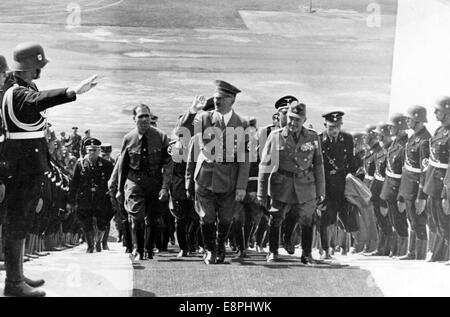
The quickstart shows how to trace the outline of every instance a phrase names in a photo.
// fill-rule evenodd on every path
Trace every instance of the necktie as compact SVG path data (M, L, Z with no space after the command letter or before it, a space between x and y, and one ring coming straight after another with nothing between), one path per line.
M147 139L145 135L143 135L141 139L141 145L140 164L140 170L143 171L147 171L148 169L148 148Z

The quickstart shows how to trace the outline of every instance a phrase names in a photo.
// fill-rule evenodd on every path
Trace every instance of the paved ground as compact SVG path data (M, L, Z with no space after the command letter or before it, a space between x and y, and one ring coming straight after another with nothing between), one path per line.
M24 266L24 271L27 276L31 278L43 278L47 281L44 288L50 297L118 297L130 296L132 293L133 279L133 270L129 258L118 243L110 243L111 250L106 252L90 254L85 253L85 245L70 249L58 252L51 252L51 255L27 262ZM0 297L3 296L3 288L5 275L5 271L0 271Z
M118 243L110 243L111 251L86 255L84 245L60 252L54 252L49 256L34 260L25 264L25 272L31 278L46 278L45 289L50 297L94 297L98 296L111 297L133 296L138 297L205 297L214 296L233 297L324 296L338 297L345 296L372 297L385 296L420 296L435 297L450 296L450 268L440 263L427 263L423 261L402 261L381 257L367 257L359 255L335 256L335 260L304 267L300 262L298 248L295 255L289 256L281 249L282 258L280 262L269 264L265 263L265 255L250 251L250 258L240 261L234 260L232 252L227 252L227 264L206 266L199 255L177 260L175 247L170 247L168 252L160 253L151 261L131 261L129 257ZM0 271L0 297L2 294L4 271ZM320 257L314 252L315 259Z
M380 28L367 25L369 0L314 1L315 13L307 13L303 7L310 1L292 0L277 2L265 0L228 1L225 7L221 1L181 1L107 0L79 0L81 27L67 28L73 13L66 10L70 1L45 0L39 1L26 0L19 9L10 1L0 3L0 52L10 57L17 42L33 40L42 43L52 61L45 69L38 84L42 88L70 85L94 73L100 75L100 84L96 90L80 98L76 103L52 109L49 118L56 130L69 130L75 123L82 130L90 127L94 135L118 148L124 133L131 128L130 102L147 102L160 117L160 128L169 133L179 113L187 108L195 94L211 95L213 91L212 80L219 78L230 81L243 90L236 103L236 110L243 114L256 116L261 125L269 123L275 101L283 95L292 94L300 97L308 106L308 122L320 130L322 120L320 116L326 110L340 108L347 112L346 125L348 130L361 129L369 122L375 123L386 118L388 110L396 5L395 1L381 0Z

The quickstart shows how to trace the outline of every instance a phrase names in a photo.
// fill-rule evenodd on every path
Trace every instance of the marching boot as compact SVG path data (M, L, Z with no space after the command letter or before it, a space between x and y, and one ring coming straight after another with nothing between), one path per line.
M86 253L93 253L94 251L94 233L91 229L90 231L85 231L84 235L87 243L87 248Z
M158 230L156 225L146 225L145 230L145 249L146 247L148 259L153 259L154 254L153 249L155 245L156 236L157 234L157 230Z
M430 239L428 241L427 252L432 252L434 249L435 244L436 240L436 235L437 237L436 233L430 232Z
M443 253L444 245L444 240L440 235L436 234L435 240L434 243L434 247L432 251L432 255L429 261L427 262L433 262L442 261L444 257Z
M5 247L5 259L6 275L4 293L5 296L28 297L43 297L46 295L45 292L34 288L28 285L25 281L23 275L23 267L24 245L24 239L17 240L7 239Z
M206 253L204 259L204 261L207 265L212 264L216 264L217 256L216 230L216 227L214 223L210 223L212 224L201 224L201 232L203 237L204 245L206 249Z
M389 238L381 229L380 231L379 238L377 243L376 250L372 252L367 254L367 255L374 256L385 256L386 250L386 246L388 242L388 238Z
M216 263L220 264L225 262L226 250L225 244L228 238L231 227L231 223L227 223L219 222L218 227L218 246L217 259ZM243 240L243 236L242 234L242 238ZM242 231L242 226L241 229Z
M245 247L244 229L241 222L234 221L232 225L233 234L235 238L239 253L240 252L244 252L246 248Z
M390 252L389 257L396 257L398 254L399 248L398 250L398 245L399 237L397 232L395 231L391 234L390 239L390 244L389 249L390 247Z
M415 232L411 230L409 234L409 239L408 252L407 254L403 256L399 256L398 260L412 260L416 259L416 254L417 256L416 249L416 240L418 241L418 239L416 239L416 236Z
M105 250L109 250L108 244L108 240L110 231L110 225L109 223L106 227L104 234L101 241L102 241L102 249Z
M427 240L423 240L417 239L416 242L415 249L416 259L419 260L424 260L426 259L427 251Z
M96 250L97 252L101 252L102 250L102 243L103 237L105 233L104 229L103 231L98 230L97 232L96 239Z
M406 256L408 247L408 237L403 237L399 236L398 238L398 242L397 253L399 257L401 257ZM414 257L415 259L415 256Z

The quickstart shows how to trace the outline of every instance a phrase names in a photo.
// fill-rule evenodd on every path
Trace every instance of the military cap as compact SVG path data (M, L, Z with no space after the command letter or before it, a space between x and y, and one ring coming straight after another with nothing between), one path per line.
M249 125L255 127L256 127L257 123L257 121L255 117L250 117L249 120Z
M427 122L427 112L425 107L417 105L415 105L410 107L409 107L407 111L406 116L410 118L415 121L420 122Z
M370 125L370 124L366 126L365 128L365 132L366 134L377 133L375 132L376 128L376 125Z
M101 147L101 152L106 153L111 153L112 151L112 145L108 143L103 143L102 145L101 143L100 149Z
M407 123L407 116L404 116L406 115L399 113L395 113L397 114L393 114L390 118L390 121L391 125L398 128L402 130L406 130L408 128Z
M9 70L9 68L7 64L7 62L4 56L2 55L0 55L0 73L3 72L5 72Z
M326 119L325 120L325 121L330 124L335 125L342 124L342 118L344 114L344 112L340 111L334 111L332 112L326 113L321 116Z
M436 101L435 108L440 110L447 114L449 114L450 112L450 97L448 96L442 96Z
M364 143L364 139L367 135L367 133L363 132L354 132L353 134L352 132L353 141L354 139L354 144L356 145Z
M79 127L76 126L72 127L72 130L78 130L78 128Z
M234 86L222 80L215 80L214 83L216 86L216 92L235 96L237 94L241 92L241 90L240 90Z
M285 108L289 107L291 104L291 103L295 102L298 103L298 99L296 97L288 95L289 96L285 96L276 101L275 106L276 109Z
M301 118L302 116L306 116L306 105L302 103L295 103L297 104L292 104L289 106L287 115L293 117Z
M214 98L212 97L208 99L207 100L204 107L203 108L204 111L209 111L214 109L215 107L214 102Z
M86 149L93 148L97 149L100 148L101 144L102 144L101 141L95 138L89 138L85 140L83 144L86 148Z
M391 136L391 132L390 127L392 127L392 124L384 122L380 122L376 127L375 132L382 135L387 136Z
M49 61L46 57L42 46L36 43L28 42L24 42L26 43L21 43L16 46L13 53L13 60L12 69L16 71L27 71L35 69L40 69L44 67Z

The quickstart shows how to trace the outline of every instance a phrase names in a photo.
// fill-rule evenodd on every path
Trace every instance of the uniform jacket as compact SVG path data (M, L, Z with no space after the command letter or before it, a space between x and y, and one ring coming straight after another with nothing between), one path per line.
M10 76L7 80L4 87L5 92L15 84L20 86L13 91L13 110L15 115L21 122L28 123L33 123L43 119L41 112L49 108L76 100L76 96L67 97L66 88L42 91L38 91L36 85L27 83L18 77ZM46 141L43 137L34 139L8 140L5 141L4 149L5 157L9 166L9 173L14 176L27 175L39 175L43 174L50 169L49 164L49 155ZM6 116L9 132L22 132L12 122L8 116Z
M71 203L77 205L78 209L110 210L111 209L108 191L108 181L112 175L113 165L108 161L100 157L93 163L86 157L79 159L76 164L69 195Z
M379 143L375 143L370 149L370 150L366 151L366 154L364 158L364 163L365 179L364 181L366 185L370 188L371 183L372 183L376 168L375 164L376 160L376 156L378 152L382 150L380 145Z
M325 131L319 135L323 157L326 181L330 183L331 177L329 176L341 176L345 184L345 178L347 174L356 172L354 157L353 137L349 134L344 132L340 132L337 137L334 143L331 138Z
M172 158L168 152L169 142L167 135L159 129L150 126L149 128L145 133L147 139L148 151L148 161L149 171L141 171L140 167L141 149L142 140L136 128L124 136L119 162L118 172L119 178L119 191L123 193L126 180L129 176L129 171L138 171L151 173L156 175L162 173L162 184L161 188L169 190L172 176L173 166Z
M257 196L265 198L269 195L271 199L290 204L303 203L313 200L320 196L325 196L325 180L322 155L318 134L314 131L303 127L300 133L299 141L295 143L293 135L289 131L287 127L273 131L269 136L263 151L259 168L258 183L258 189ZM289 173L295 173L295 176L289 176Z
M395 178L388 175L388 173L392 173L401 176L404 163L404 151L405 145L408 139L407 133L401 136L396 138L388 149L386 155L386 174L381 193L380 198L387 201L396 201L398 197L399 189L401 178Z
M449 164L450 158L450 126L445 127L441 126L435 131L434 135L430 140L430 161L434 161L443 164ZM435 167L430 164L427 168L423 192L427 195L435 197L440 197L445 196L446 189L444 186L444 181L448 185L450 176L449 167L443 168Z
M428 160L429 156L429 140L432 136L424 126L423 128L412 135L408 140L405 146L404 158L405 160L405 165L422 171L419 173L409 170L403 167L402 175L399 192L399 199L403 198L403 199L415 201L417 198L422 199L426 199L426 196L423 192L423 187L425 180L425 172L423 164L424 160Z
M372 193L372 200L379 200L379 198L386 174L385 175L386 169L386 164L387 150L391 145L392 142L386 144L376 153L375 158L375 166L374 179L371 184L370 189Z
M191 189L193 182L213 192L220 193L231 192L237 189L246 189L249 175L250 163L248 159L247 138L244 143L238 143L235 135L233 141L228 139L234 136L228 134L227 141L219 141L216 151L223 151L223 161L219 162L211 158L212 151L207 149L210 142L214 139L212 135L213 128L218 128L221 132L225 131L221 124L220 114L217 111L201 112L194 120L194 126L197 132L190 145L188 157L190 158L187 165L185 184L186 189ZM240 116L232 109L233 113L225 128L242 128L244 131L248 126L248 121ZM225 147L225 144L231 142L234 146ZM241 157L241 159L236 159L236 155Z

